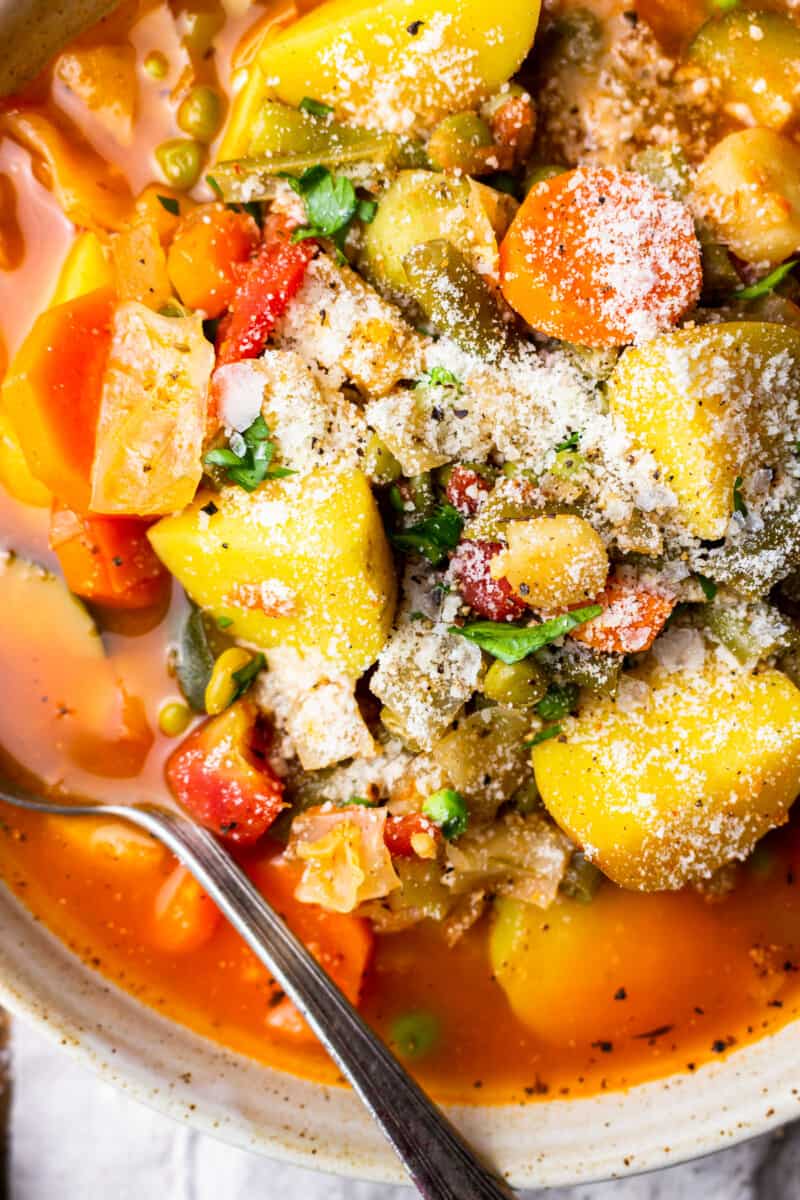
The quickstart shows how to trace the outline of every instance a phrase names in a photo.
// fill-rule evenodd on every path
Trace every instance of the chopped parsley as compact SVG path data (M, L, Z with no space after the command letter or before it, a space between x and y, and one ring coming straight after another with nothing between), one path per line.
M218 181L211 175L206 175L206 181L213 191L219 198L223 198L223 191Z
M533 626L523 627L485 620L474 622L463 627L451 626L450 632L467 638L492 655L509 665L520 661L580 625L600 615L603 611L601 606L593 605L563 614Z
M572 431L567 437L557 444L554 448L556 452L567 451L575 451L578 449L581 436L581 431Z
M712 580L704 575L698 573L695 577L707 601L711 601L716 597L717 591L717 584Z
M451 387L455 389L460 393L463 389L463 384L459 378L449 369L441 366L434 366L422 376L418 386L432 386Z
M745 518L748 512L741 490L743 481L741 476L737 476L733 485L733 495L732 499L734 512L738 513Z
M540 730L529 739L522 744L527 748L531 748L535 746L560 735L562 731L561 724L554 724L546 727Z
M294 474L292 470L271 465L275 450L268 425L260 414L244 433L232 433L228 447L219 447L205 454L204 464L223 468L229 480L251 493L265 480L282 478Z
M319 164L307 169L298 177L287 174L283 176L294 190L304 201L308 224L294 231L292 240L296 242L309 238L322 237L331 239L341 255L352 221L356 217L369 224L373 219L377 210L376 201L359 199L353 184L347 176L334 174L326 167Z
M733 298L737 300L754 300L770 293L788 276L800 261L800 259L792 259L782 264L760 280L750 286L738 289L733 294Z
M423 804L422 813L437 826L448 840L455 840L465 832L469 822L469 811L462 795L454 789L442 788L428 796Z
M236 689L231 700L231 704L240 698L249 690L258 674L266 666L265 654L259 652L253 659L238 670L232 673L232 678L236 685Z
M178 216L180 212L180 208L179 201L175 198L158 194L157 198L162 207L171 215Z
M434 566L442 562L448 551L455 548L459 541L463 527L463 519L453 505L445 503L436 508L432 514L409 528L391 534L391 539L397 548L406 552L415 552L424 556Z
M330 106L311 97L303 97L298 107L302 111L319 118L325 118L333 114L334 110L332 106Z
M224 630L230 627L233 623L234 618L222 615L217 618L216 622L218 629Z

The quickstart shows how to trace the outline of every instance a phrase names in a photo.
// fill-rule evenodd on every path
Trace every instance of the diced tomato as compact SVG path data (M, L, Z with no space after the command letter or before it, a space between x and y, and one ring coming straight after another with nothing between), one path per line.
M441 839L441 833L437 826L421 813L413 813L400 816L389 816L386 822L384 834L384 840L387 848L393 857L404 857L409 858L417 856L417 852L412 843L412 838L418 834L427 834L437 842Z
M169 586L169 575L155 554L145 534L152 522L135 518L117 518L101 516L81 517L56 500L52 508L49 539L51 549L56 553L68 586L73 593L102 605L129 609L149 607L163 599Z
M604 613L575 629L571 636L598 651L609 653L627 654L642 652L650 648L669 617L676 603L674 598L651 591L637 583L628 583L616 576L611 576L603 593L593 603L603 605Z
M250 868L249 873L256 887L261 891L352 1003L358 1003L364 977L372 953L373 937L367 921L349 914L330 913L318 906L299 902L294 895L303 867L280 857L267 858ZM283 993L277 983L272 983L266 1023L270 1029L297 1040L313 1041L313 1035L293 1004Z
M513 620L522 616L526 610L524 603L514 594L508 581L503 578L496 580L491 577L489 563L504 548L500 542L463 540L459 545L451 561L452 566L463 600L480 616L496 621Z
M462 516L472 515L479 509L481 494L487 494L491 489L491 483L474 469L462 464L456 464L453 468L449 476L446 487L446 497L449 503L453 505Z
M286 231L281 230L267 235L260 249L247 268L233 296L229 313L220 329L217 366L261 355L272 329L302 284L308 265L316 253L316 243L312 241L292 243Z
M102 289L57 306L40 315L16 357L4 385L4 400L32 474L75 512L88 512L91 474L104 375L111 342L111 325L116 297L110 289Z
M252 844L264 834L285 806L283 798L284 785L267 764L254 707L246 702L240 702L204 723L191 733L169 758L166 767L167 781L179 803L202 825L218 835L241 845Z
M157 947L172 954L191 953L209 941L216 931L222 919L220 911L201 886L184 866L177 864L160 889L156 897L152 923L152 940Z
M201 309L211 318L218 317L231 303L247 263L260 240L259 228L253 218L246 213L233 211L220 203L199 205L183 218L177 228L168 254L167 265L170 279L183 303L192 308Z

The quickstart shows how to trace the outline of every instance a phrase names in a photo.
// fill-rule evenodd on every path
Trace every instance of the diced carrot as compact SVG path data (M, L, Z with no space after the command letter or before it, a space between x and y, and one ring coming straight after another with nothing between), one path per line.
M353 1004L358 1003L364 977L372 953L373 937L367 921L348 914L330 913L316 905L303 903L297 900L294 894L301 875L301 866L280 857L265 858L249 869L254 885L261 891ZM313 1035L293 1004L283 994L277 984L273 982L267 1017L268 1028L304 1042L313 1040Z
M40 315L16 357L4 385L4 400L32 474L75 512L88 512L90 492L90 479L104 374L111 341L111 324L115 303L114 292L103 288L53 308Z
M102 605L131 609L148 607L163 599L169 584L169 576L147 540L146 531L153 522L134 518L119 518L99 516L81 517L56 500L51 511L50 546L57 556L68 586L73 593Z
M198 949L209 941L216 931L222 919L219 910L201 886L184 866L177 865L161 887L156 897L151 928L152 941L157 948L172 954L188 954Z
M192 732L171 755L166 766L167 781L177 800L198 822L218 835L241 845L250 845L264 834L285 806L283 797L284 785L271 769L259 740L255 708L243 701L234 704L222 713L205 722Z
M601 615L575 629L570 636L598 651L608 653L628 654L642 652L650 648L669 617L675 605L675 598L649 590L637 583L630 583L612 575L603 593L592 603L601 604L604 610Z
M183 303L192 308L203 310L209 318L216 318L229 307L241 278L244 266L249 260L260 239L258 226L250 215L226 208L221 202L198 206L182 219L176 230L168 253L167 266L170 279Z
M569 342L598 347L626 344L671 328L698 300L702 283L700 251L691 214L685 206L655 188L644 177L610 168L585 166L535 184L522 205L500 247L501 288L507 301L536 330Z

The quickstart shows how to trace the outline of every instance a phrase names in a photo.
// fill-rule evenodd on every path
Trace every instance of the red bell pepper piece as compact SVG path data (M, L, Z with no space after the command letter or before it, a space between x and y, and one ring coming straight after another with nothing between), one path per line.
M167 781L176 799L201 825L232 842L242 845L252 844L264 834L284 807L284 785L267 763L256 722L256 710L247 702L238 702L223 713L205 722L190 734L169 758L166 767Z
M446 487L446 499L463 516L474 515L480 506L480 494L488 494L491 489L491 483L473 468L457 463L451 470Z
M133 609L149 607L165 597L170 578L148 541L146 531L153 522L137 518L94 516L82 518L57 500L52 507L49 540L51 549L56 553L68 586L73 593L100 604L118 608Z
M490 573L490 562L504 547L498 542L464 540L459 545L452 559L452 565L459 589L466 603L481 616L494 621L512 620L521 617L526 610L524 603L514 594L508 581L504 579L495 580Z
M422 833L430 836L437 842L441 840L441 831L431 820L421 813L413 813L400 816L388 816L384 832L384 842L392 857L417 858L417 852L411 842L414 835Z
M287 228L267 231L261 248L246 268L232 300L229 313L221 324L217 358L217 366L259 356L263 352L269 335L303 282L306 270L316 251L316 243L310 240L292 244Z

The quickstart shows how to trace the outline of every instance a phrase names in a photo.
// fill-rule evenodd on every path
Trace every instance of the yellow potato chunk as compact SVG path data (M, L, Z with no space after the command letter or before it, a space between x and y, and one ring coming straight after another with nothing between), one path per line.
M800 146L790 138L767 129L756 128L737 131L722 139L705 158L697 173L691 204L705 220L715 235L739 257L750 263L768 265L778 264L800 249Z
M603 591L609 568L609 561L603 541L587 521L578 516L563 514L509 522L505 529L508 546L490 561L490 572L494 579L506 578L519 597L532 608L550 610L586 603Z
M64 262L50 307L54 307L99 289L114 286L115 277L107 244L96 232L86 231L77 236L70 249Z
M760 452L771 446L770 462L780 430L792 434L786 415L800 399L800 330L762 322L734 322L681 330L628 350L621 358L608 384L608 401L612 412L622 417L637 441L651 452L662 472L661 481L671 488L691 534L712 540L723 536L733 510L733 485L748 463L759 465Z
M393 617L396 585L392 559L379 513L366 478L360 471L321 470L310 475L266 482L253 494L232 485L218 494L202 494L183 513L163 519L148 533L157 554L198 604L218 616L233 617L232 634L265 649L287 644L304 654L316 654L351 676L359 675L374 661L387 638Z
M502 897L496 903L489 943L492 972L507 996L516 1017L547 1042L565 1045L573 1041L591 1042L601 1037L613 1043L675 1021L678 1005L684 1005L689 1018L701 981L707 986L707 945L717 932L711 908L693 894L633 895L605 884L588 903L561 897L544 911L519 900ZM633 1005L615 999L622 984ZM680 945L680 954L674 955L667 948Z
M332 0L328 1L266 41L258 59L267 86L278 99L296 106L307 95L334 106L339 117L399 132L415 126L429 127L448 114L473 108L514 74L532 45L539 17L539 0L510 0L494 6L478 0Z
M771 669L757 675L728 669L712 659L699 671L677 675L654 675L633 701L597 700L565 727L565 736L534 747L533 764L542 799L552 816L593 862L622 887L644 891L672 890L709 875L724 863L745 856L769 829L783 823L800 788L800 692L783 673Z

